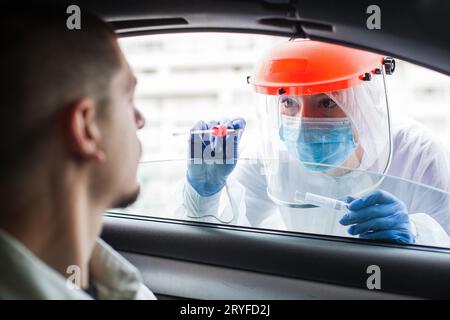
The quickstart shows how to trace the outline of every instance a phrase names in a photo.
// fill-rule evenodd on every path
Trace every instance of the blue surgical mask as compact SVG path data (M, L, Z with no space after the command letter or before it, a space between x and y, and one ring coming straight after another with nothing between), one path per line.
M343 163L354 151L356 147L351 121L347 118L303 118L284 116L283 114L281 121L280 136L281 140L285 143L290 153L303 163L305 167L311 170L318 171L329 170L331 167L307 164L303 162L314 163L337 166Z

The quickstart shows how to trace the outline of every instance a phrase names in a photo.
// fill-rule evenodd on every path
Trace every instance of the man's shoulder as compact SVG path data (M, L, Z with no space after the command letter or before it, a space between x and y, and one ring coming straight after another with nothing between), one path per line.
M412 120L392 124L392 138L394 146L394 149L400 149L402 150L411 149L415 152L428 150L438 152L445 151L445 147L441 139L428 128L419 122Z
M416 181L445 190L449 189L450 183L450 179L447 173L450 172L450 153L448 148L441 139L420 123L413 121L393 126L393 160L392 167L403 172L402 177Z
M79 290L72 290L68 288L65 279L55 271L46 265L25 248L22 244L0 229L0 299L85 299L88 297Z

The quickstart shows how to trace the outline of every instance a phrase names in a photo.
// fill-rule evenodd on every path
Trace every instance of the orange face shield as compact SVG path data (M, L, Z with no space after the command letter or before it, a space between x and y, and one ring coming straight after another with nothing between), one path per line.
M384 56L351 48L309 40L293 40L279 44L267 52L261 60L249 81L253 85L257 93L269 95L310 95L341 90L356 86L370 79L372 75L381 73L381 67L385 60Z
M299 206L294 194L309 192L333 198L365 192L380 182L389 165L391 153L391 142L389 113L384 82L386 66L384 57L377 54L330 44L307 40L292 40L278 44L267 52L256 67L253 76L248 80L255 88L259 123L260 153L263 161L269 196L276 203L292 207Z

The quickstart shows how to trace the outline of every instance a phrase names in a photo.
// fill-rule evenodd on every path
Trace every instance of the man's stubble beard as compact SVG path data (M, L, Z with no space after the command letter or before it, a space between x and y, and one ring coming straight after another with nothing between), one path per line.
M140 185L137 185L134 191L130 194L121 198L120 200L116 201L115 205L111 207L113 208L117 208L124 209L130 206L136 202L139 196L140 192ZM138 150L139 155L138 159L141 159L142 155L142 144L140 140L138 138L138 144L139 152ZM138 161L137 165L138 167L139 163Z
M140 192L140 186L138 185L134 191L126 196L124 196L115 203L112 207L113 208L117 208L124 209L130 206L136 202L139 196Z

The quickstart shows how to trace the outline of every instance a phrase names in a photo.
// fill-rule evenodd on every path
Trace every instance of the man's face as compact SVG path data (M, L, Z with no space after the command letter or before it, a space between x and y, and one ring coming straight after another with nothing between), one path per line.
M141 154L141 144L137 136L137 130L141 129L145 123L143 116L136 108L134 104L134 92L136 84L136 80L128 64L122 54L122 67L116 76L112 79L109 104L105 109L100 122L102 146L106 155L106 161L101 165L101 169L99 173L102 182L95 187L103 192L110 192L112 197L110 207L124 207L134 202L139 194L139 187L136 178L138 164Z

